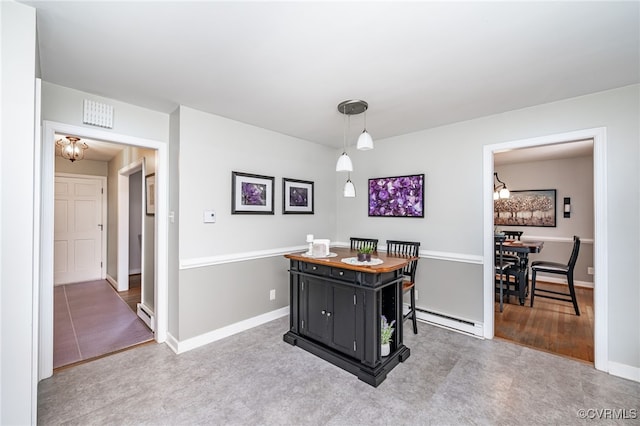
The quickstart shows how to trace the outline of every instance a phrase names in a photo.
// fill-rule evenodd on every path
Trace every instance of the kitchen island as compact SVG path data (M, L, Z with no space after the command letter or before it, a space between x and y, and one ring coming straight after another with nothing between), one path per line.
M356 261L357 252L343 248L333 248L329 256L319 258L310 256L305 253L296 253L284 255L290 260L290 330L282 336L285 342L299 347L357 376L360 380L377 387L392 369L410 356L410 350L403 343L402 298L402 268L415 258L374 253L371 263ZM380 340L381 318L383 314L389 322L395 320L395 331L392 338L390 355L382 357Z

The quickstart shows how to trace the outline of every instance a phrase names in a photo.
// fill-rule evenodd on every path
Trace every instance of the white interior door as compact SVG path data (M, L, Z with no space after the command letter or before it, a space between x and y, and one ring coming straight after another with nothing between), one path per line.
M54 236L54 285L102 279L103 219L103 177L87 178L56 176L55 181Z

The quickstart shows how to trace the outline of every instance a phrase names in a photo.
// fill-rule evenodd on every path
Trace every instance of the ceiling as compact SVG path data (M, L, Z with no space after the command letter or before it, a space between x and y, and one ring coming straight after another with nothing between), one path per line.
M340 148L343 137L343 118L336 106L345 99L362 99L368 102L367 129L375 140L627 85L640 82L640 3L636 1L473 2L344 2L142 1L113 2L91 1L20 1L36 8L41 77L45 81L167 113L182 105L320 144ZM350 144L363 127L363 114L351 117Z

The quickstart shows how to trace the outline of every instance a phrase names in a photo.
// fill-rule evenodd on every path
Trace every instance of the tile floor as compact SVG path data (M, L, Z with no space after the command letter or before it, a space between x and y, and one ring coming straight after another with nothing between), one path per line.
M603 373L586 364L499 340L482 340L419 322L419 334L405 333L405 345L411 349L411 357L395 368L378 388L371 387L350 374L281 339L288 327L288 318L283 318L176 356L165 344L148 344L64 370L40 383L38 399L38 425L113 425L476 425L555 424L570 425L611 424L640 425L640 384ZM597 413L616 413L627 418L603 422ZM582 419L582 412L593 418Z

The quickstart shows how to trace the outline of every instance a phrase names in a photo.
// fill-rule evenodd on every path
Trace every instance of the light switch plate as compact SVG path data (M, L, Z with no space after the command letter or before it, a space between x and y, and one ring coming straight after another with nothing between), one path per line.
M203 217L204 223L215 223L216 221L216 215L215 211L207 210L205 211L204 212Z

